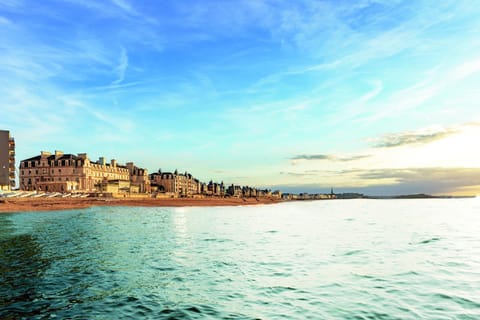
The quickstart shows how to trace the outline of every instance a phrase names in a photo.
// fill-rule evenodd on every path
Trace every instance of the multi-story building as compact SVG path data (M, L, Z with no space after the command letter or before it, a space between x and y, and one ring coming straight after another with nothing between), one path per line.
M233 184L227 188L227 194L234 197L241 197L243 196L242 187L237 185L233 185Z
M93 192L104 191L105 186L110 181L123 181L122 186L129 185L132 179L140 186L134 190L147 190L146 185L141 186L141 178L138 177L132 178L130 169L125 166L118 165L115 159L108 164L102 156L98 161L91 161L85 152L77 155L69 154L65 154L60 151L55 151L55 153L43 152L38 156L20 161L20 187L22 190L35 191L58 192ZM133 172L141 177L143 173L139 174L141 169L135 167L132 162L131 167Z
M129 171L130 175L130 182L132 186L137 187L140 193L149 193L151 190L150 185L150 181L148 175L148 171L145 169L136 167L133 162L128 162L127 164L126 162L126 167Z
M206 194L216 196L224 196L225 192L225 188L223 182L222 182L219 184L210 180L210 181L207 186L207 189Z
M15 186L15 143L14 138L10 136L10 132L5 130L0 130L0 190L12 190Z
M184 197L190 197L201 192L201 183L190 174L186 172L180 175L176 169L174 173L168 172L163 172L159 169L158 173L151 173L150 178L151 184L157 186L159 192L166 192L173 193L177 196Z

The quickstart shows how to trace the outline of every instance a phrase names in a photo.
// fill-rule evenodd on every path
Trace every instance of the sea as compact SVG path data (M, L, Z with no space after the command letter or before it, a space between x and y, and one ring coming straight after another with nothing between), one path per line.
M480 319L480 198L467 199L337 200L294 202L258 206L153 208L131 207L94 207L80 210L0 214L0 319L442 319Z

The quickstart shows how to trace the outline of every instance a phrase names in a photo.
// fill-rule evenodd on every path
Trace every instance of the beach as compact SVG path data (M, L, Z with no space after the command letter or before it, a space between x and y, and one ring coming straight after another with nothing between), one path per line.
M281 200L272 198L229 198L211 197L209 198L185 198L157 199L153 198L137 199L132 199L126 198L122 199L112 198L10 198L0 199L0 213L36 211L65 210L87 208L95 206L121 206L144 207L181 207L186 206L190 207L211 206L233 206L248 205L271 204L281 202Z

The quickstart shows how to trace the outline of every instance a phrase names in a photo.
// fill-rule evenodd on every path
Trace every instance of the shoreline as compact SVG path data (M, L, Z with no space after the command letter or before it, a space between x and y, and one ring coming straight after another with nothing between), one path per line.
M0 199L0 214L7 213L65 210L90 208L96 206L119 206L142 207L195 207L218 206L264 205L265 204L274 204L282 202L282 200L270 198L198 198L200 199L190 198L156 199L155 198L137 199L97 198L78 198L74 199L52 198L8 198L6 199Z

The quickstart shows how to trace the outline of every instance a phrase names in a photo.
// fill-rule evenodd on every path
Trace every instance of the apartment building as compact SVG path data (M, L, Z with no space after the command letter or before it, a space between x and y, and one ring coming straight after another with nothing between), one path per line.
M150 176L150 181L152 185L157 186L159 192L168 192L173 193L177 196L182 197L188 197L201 193L201 184L199 180L194 178L192 175L186 172L180 175L176 169L174 173L168 172L163 172L160 170L156 173L152 173Z
M138 192L141 193L147 193L151 192L150 182L147 169L136 167L133 162L128 162L127 164L126 162L126 167L129 171L130 175L130 182L132 187L138 188Z
M223 182L219 183L221 184L212 181L211 179L207 186L206 193L208 195L220 196L224 196L225 192L225 188Z
M97 192L104 191L105 185L112 181L122 181L122 187L128 186L128 191L131 192L130 187L132 179L137 186L134 191L148 189L147 185L142 185L142 178L146 172L130 163L130 169L126 166L118 165L116 160L112 160L108 164L102 156L98 161L91 161L86 153L75 154L65 154L61 151L57 151L53 154L43 151L38 156L20 161L20 189L28 191L63 192ZM135 176L132 178L132 171Z
M0 130L0 190L8 191L15 187L15 143L14 138L10 136L10 132L5 130Z

